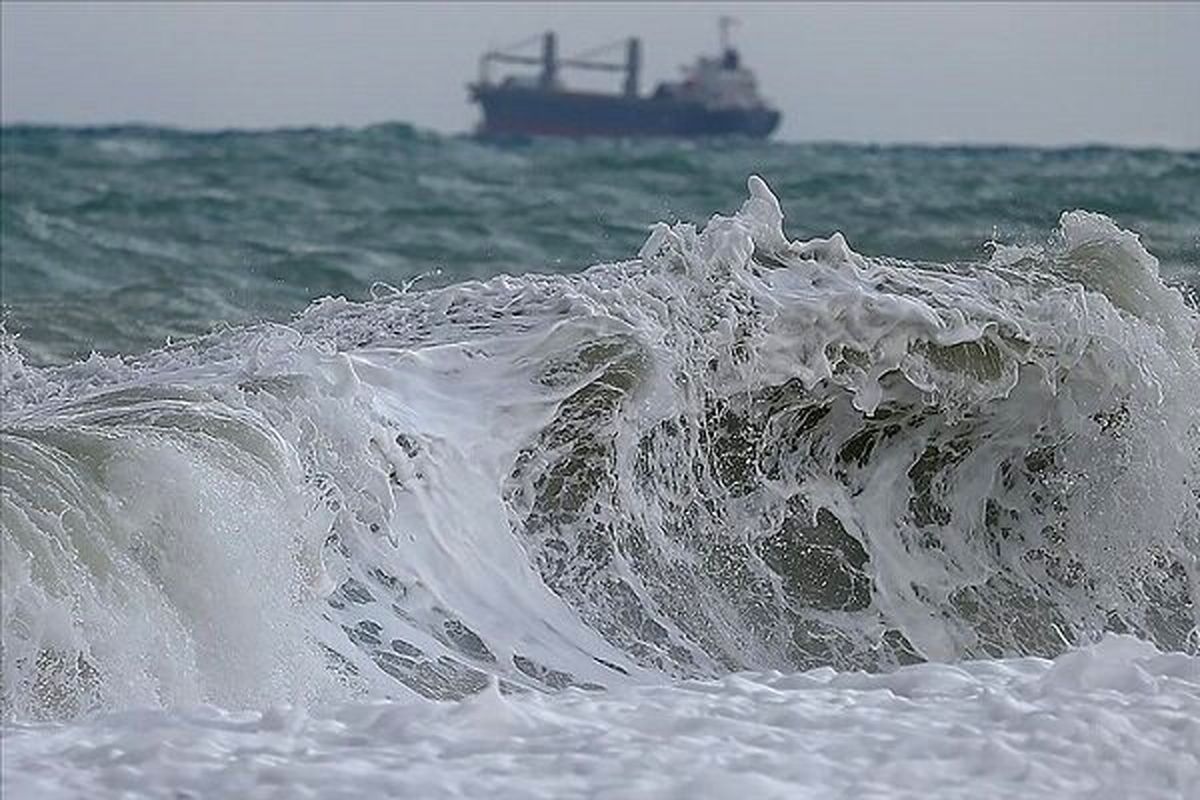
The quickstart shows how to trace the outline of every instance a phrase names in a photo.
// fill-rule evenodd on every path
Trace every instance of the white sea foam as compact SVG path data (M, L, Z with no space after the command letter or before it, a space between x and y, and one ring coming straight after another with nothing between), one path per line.
M1150 645L1128 637L1109 637L1097 645L1049 660L1031 659L916 665L882 676L820 669L802 673L742 673L721 679L591 692L505 696L493 686L462 702L437 702L420 699L340 705L314 712L285 706L241 713L206 707L181 712L129 711L103 715L74 726L11 726L3 730L7 797L354 797L368 796L561 798L690 797L720 798L869 797L969 798L992 797L1185 798L1200 782L1200 658L1160 654Z
M658 791L705 742L686 739L689 723L731 743L695 781L768 794L787 786L897 789L918 768L913 741L958 754L944 776L1035 759L1005 779L1083 792L1095 775L1072 783L1053 765L1102 763L1114 742L1149 740L1123 754L1155 764L1194 743L1195 680L1193 656L1157 656L1149 645L1109 638L1092 655L911 668L873 679L804 669L892 671L911 661L1056 655L1115 630L1194 655L1200 580L1200 364L1197 320L1134 237L1099 215L1068 213L1043 249L998 252L989 264L919 265L857 255L840 234L800 243L786 239L779 200L755 177L739 214L655 229L636 260L566 276L526 276L387 295L367 303L323 299L291 323L235 329L136 358L93 358L64 368L34 369L3 343L2 698L11 786L34 787L37 767L79 737L131 752L142 725L156 726L197 757L194 771L152 751L129 772L47 772L56 787L128 780L235 792L241 780L293 779L244 753L270 746L297 776L329 758L360 765L388 790L428 787L440 748L471 755L439 785L471 794L493 779L515 792ZM548 730L562 730L563 749L544 753L598 782L549 774L523 785L512 775ZM1079 710L1111 689L1135 697L1098 723L1098 735L1073 749ZM1061 686L1056 678L1086 662L1088 676L1107 674L1107 660L1149 684ZM630 783L607 777L659 731L665 737ZM821 747L833 704L863 743ZM895 772L861 775L883 740L903 744ZM954 732L1000 736L999 749L954 750ZM63 728L28 728L32 720L77 718L97 711L108 715ZM932 687L913 710L897 688L909 680ZM886 712L900 714L885 740L870 739L869 727ZM461 727L486 711L500 721L474 738ZM1194 759L1155 785L1165 793L1195 771ZM793 722L764 729L777 693ZM781 674L693 684L747 669ZM1118 789L1149 770L1106 773ZM459 699L484 693L460 708L412 699ZM616 761L570 754L593 745ZM1043 733L1062 745L1036 756Z

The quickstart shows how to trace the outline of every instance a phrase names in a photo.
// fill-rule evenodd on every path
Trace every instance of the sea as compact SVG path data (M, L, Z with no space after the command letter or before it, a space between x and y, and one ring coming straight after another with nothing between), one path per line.
M393 125L250 131L5 126L0 134L0 758L4 798L113 797L731 797L1195 797L1200 775L1200 151L713 141L479 140Z

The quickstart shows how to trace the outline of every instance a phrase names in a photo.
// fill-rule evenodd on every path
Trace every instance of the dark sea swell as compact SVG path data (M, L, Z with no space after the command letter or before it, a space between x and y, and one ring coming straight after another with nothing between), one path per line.
M22 349L38 363L61 363L96 351L134 353L225 323L288 319L318 297L337 294L361 300L376 280L399 286L421 275L423 287L506 274L575 272L587 265L626 258L640 246L652 221L695 221L735 209L747 174L763 174L789 206L789 234L804 239L843 230L862 254L942 263L986 257L985 242L1040 244L1063 210L1081 208L1109 215L1123 227L1138 232L1170 283L1200 285L1200 153L1094 147L1069 149L877 147L830 144L533 141L504 148L387 125L370 128L198 133L149 128L76 129L5 127L1 134L3 290L9 332L22 333Z

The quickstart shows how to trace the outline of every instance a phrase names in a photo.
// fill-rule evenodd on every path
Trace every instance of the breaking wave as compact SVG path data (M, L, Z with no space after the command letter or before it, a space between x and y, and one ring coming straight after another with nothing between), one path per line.
M905 663L987 656L1052 655L1111 631L1135 634L1165 649L1200 652L1200 321L1133 235L1099 214L1068 212L1042 248L996 246L988 263L924 264L858 256L842 237L789 242L778 200L757 177L737 215L655 228L636 259L568 276L503 277L427 291L377 286L369 303L323 298L291 322L226 330L137 357L93 357L65 367L31 367L4 338L2 398L2 705L5 719L68 718L92 709L210 702L229 707L321 702L349 695L463 697L497 680L502 691L586 689L748 669L892 668Z

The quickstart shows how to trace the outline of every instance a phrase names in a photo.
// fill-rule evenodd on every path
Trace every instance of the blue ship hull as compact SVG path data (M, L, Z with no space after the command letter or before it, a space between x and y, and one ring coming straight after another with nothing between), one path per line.
M534 87L477 84L471 87L472 98L482 106L484 118L478 132L485 136L530 136L545 135L579 137L599 136L616 137L694 137L739 135L764 139L778 126L780 113L767 107L724 109L711 109L700 104L667 97L643 97L551 90Z

